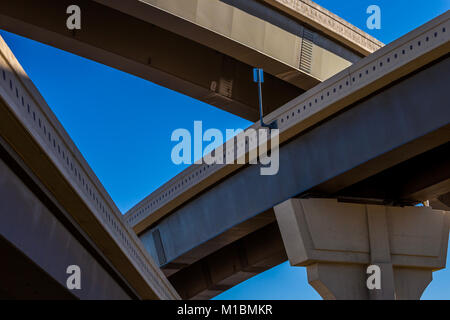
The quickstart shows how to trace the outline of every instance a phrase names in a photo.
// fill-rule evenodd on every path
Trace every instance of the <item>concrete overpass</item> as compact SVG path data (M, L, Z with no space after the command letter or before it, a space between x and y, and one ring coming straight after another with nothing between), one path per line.
M252 66L261 66L268 73L265 84L265 105L267 114L309 89L381 47L380 42L309 0L302 0L297 2L254 0L80 0L42 1L24 0L5 0L0 3L0 28L42 42L130 73L177 91L253 121L259 118L257 95L249 78ZM82 10L81 30L68 30L66 26L66 10L69 5L78 5Z
M179 296L144 248L132 230L123 222L121 214L93 172L3 40L0 37L0 250L2 258L0 269L0 298L5 299L177 299ZM68 278L67 267L77 265L81 270L81 289L69 290L66 284Z
M129 211L125 217L183 298L210 298L251 277L290 258L291 264L307 266L311 284L326 298L345 296L331 293L335 279L324 281L323 275L350 273L361 281L361 266L381 260L389 263L392 291L384 298L418 298L431 279L431 271L444 268L448 238L448 214L427 208L417 208L412 206L428 199L438 209L449 210L450 175L448 157L450 145L450 110L448 106L449 44L450 11L377 51L294 99L265 117L265 123L276 121L280 130L280 172L273 176L260 176L258 165L193 165L150 195ZM333 229L337 225L336 237L362 232L364 247L351 243L356 254L328 241L325 226ZM237 159L249 152L249 146L244 142L235 150ZM312 219L306 231L303 223L295 230L296 222ZM367 297L360 287L352 291L359 298ZM400 234L409 239L420 238L422 242L398 240ZM352 229L342 225L342 221L355 221ZM321 217L327 211L336 211L336 215ZM426 212L430 220L418 222ZM321 242L320 251L309 250ZM355 213L357 218L347 216L348 210ZM333 252L333 257L321 254L325 251ZM361 219L360 212L366 212L368 217ZM408 225L417 228L404 231ZM374 243L385 243L381 249ZM317 225L314 219L324 219ZM339 199L335 200L316 200L324 198ZM342 261L350 263L342 268ZM354 270L344 269L354 265Z
M100 62L150 80L249 119L257 119L257 100L247 78L253 65L257 64L269 72L265 87L275 94L265 95L267 113L381 47L381 43L311 1L302 1L301 6L285 6L273 1L184 0L180 1L20 1L0 2L0 27L4 29ZM2 265L2 271L9 276L1 278L1 296L6 298L157 299L175 299L179 297L137 238L120 219L120 213L6 45L1 42L1 165L2 175L1 186L2 208L1 250L9 257L8 264ZM65 285L67 265L80 265L83 274L81 291L68 291ZM74 3L82 8L82 30L68 31L65 24L66 8Z
M307 266L310 282L326 298L366 297L361 266L380 262L389 275L388 291L382 297L417 298L430 279L431 271L443 268L448 240L448 214L428 208L415 208L410 205L429 199L435 208L448 209L449 187L448 161L449 127L448 100L442 74L448 75L449 12L377 52L382 44L309 0L290 2L279 0L96 1L39 1L19 0L0 3L0 27L148 79L251 120L257 117L257 100L249 77L252 65L262 66L269 74L265 84L266 122L276 121L281 131L280 174L270 177L260 176L258 165L194 165L131 209L125 218L140 236L143 245L121 219L117 208L6 46L2 45L1 113L1 165L2 227L1 249L11 257L11 262L1 269L12 277L2 279L2 297L130 298L159 299L211 297L289 258L292 265ZM65 286L67 264L79 264L87 275L87 288L69 292ZM62 14L72 3L82 7L82 30L68 31ZM329 274L345 274L351 290L335 293L336 279ZM250 148L243 143L236 151L238 158L248 153ZM170 284L153 262L152 256L170 279ZM348 244L330 243L329 235ZM423 96L423 87L433 93ZM415 241L407 242L399 234Z

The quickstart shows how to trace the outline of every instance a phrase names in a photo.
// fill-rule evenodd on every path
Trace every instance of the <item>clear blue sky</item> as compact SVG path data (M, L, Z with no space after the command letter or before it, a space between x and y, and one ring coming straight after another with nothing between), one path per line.
M120 209L124 212L186 167L172 164L170 156L174 143L170 141L171 132L178 128L193 128L193 120L202 120L204 128L217 128L223 131L227 128L246 128L249 122L210 106L154 84L105 66L0 30L2 35L20 62ZM321 5L384 42L388 43L450 9L450 0L344 0L315 0ZM222 299L320 299L317 293L307 284L305 268L293 268L284 263L231 289L218 297ZM423 298L430 299L450 299L450 269L434 273L435 279L426 291ZM366 25L366 8L373 4L379 5L382 11L382 30L367 30Z

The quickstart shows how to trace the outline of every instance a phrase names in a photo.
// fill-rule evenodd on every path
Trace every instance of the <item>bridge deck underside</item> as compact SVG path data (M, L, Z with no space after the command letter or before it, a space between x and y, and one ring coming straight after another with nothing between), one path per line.
M76 298L66 288L56 281L9 242L0 235L0 255L7 258L7 262L0 264L0 295L0 299L5 300L42 300L46 299L57 300L71 300Z

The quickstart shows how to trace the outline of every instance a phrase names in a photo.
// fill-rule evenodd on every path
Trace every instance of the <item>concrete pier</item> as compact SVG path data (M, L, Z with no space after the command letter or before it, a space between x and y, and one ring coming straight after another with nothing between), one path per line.
M333 199L290 199L278 205L274 209L290 264L294 266L303 266L307 267L308 281L324 299L377 299L390 300L419 299L426 288L432 280L432 272L445 268L449 233L450 213L428 207L397 207L378 205L343 203ZM377 288L370 287L368 283L373 278L378 276L380 284Z

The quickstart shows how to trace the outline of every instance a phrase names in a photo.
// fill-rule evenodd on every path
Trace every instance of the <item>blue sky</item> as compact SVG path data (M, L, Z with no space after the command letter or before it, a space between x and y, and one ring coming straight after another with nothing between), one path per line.
M91 61L0 30L2 35L22 65L120 209L124 212L165 182L183 170L187 166L175 166L169 157L174 143L170 141L171 133L178 128L193 128L194 120L202 120L204 129L217 128L224 132L226 128L246 128L249 122L198 101L133 76ZM388 43L450 9L450 0L345 0L315 0L321 5L385 43ZM217 297L221 299L320 299L318 295L307 283L305 269L292 267L284 263L233 288ZM450 269L434 273L434 280L422 298L431 299L450 299ZM374 3L380 6L382 15L381 30L368 30L366 26L366 8Z

